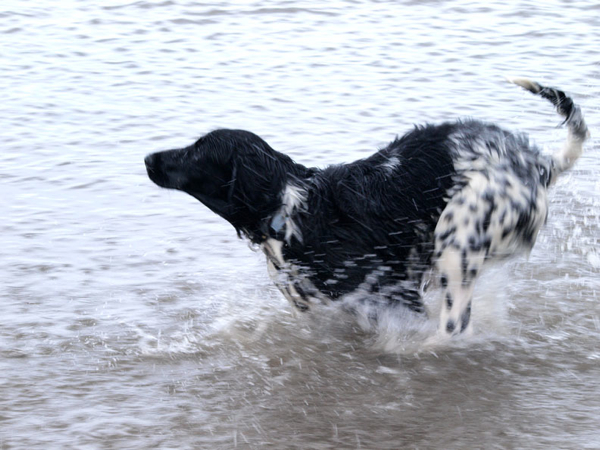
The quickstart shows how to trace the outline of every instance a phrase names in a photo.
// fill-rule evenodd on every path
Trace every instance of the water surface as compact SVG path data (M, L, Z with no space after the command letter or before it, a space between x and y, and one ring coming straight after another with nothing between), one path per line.
M0 449L64 448L316 448L600 448L600 167L597 140L590 141L578 165L552 190L549 221L530 256L493 268L479 281L473 311L475 335L440 348L424 347L420 337L436 326L392 318L370 333L332 311L298 318L269 281L263 255L250 251L229 225L187 195L158 189L147 179L142 158L151 151L180 147L215 127L248 128L303 164L320 166L365 157L415 124L471 116L527 132L549 151L561 144L566 134L551 106L503 82L504 74L526 75L569 91L582 106L593 136L600 134L599 97L600 6L594 1L429 1L234 2L71 0L57 2L4 0L0 8L0 84L2 117L0 163ZM427 298L435 312L435 294Z

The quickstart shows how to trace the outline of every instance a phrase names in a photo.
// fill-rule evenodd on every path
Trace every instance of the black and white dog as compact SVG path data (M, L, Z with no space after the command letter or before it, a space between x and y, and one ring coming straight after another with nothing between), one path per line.
M579 107L560 90L545 87L526 79L512 79L514 83L551 101L563 117L568 128L568 138L563 148L550 156L544 155L522 134L514 134L491 124L468 120L418 126L368 158L323 169L309 168L274 150L261 138L247 131L222 129L210 132L188 147L151 154L145 160L149 178L161 187L180 190L190 194L233 225L238 233L261 247L266 255L269 271L280 290L300 311L308 310L313 302L339 299L349 293L362 292L392 306L406 307L417 313L425 313L421 292L424 275L434 268L444 293L439 332L450 335L469 330L473 283L485 261L531 249L547 215L547 190L560 173L571 167L582 152L582 146L589 134Z

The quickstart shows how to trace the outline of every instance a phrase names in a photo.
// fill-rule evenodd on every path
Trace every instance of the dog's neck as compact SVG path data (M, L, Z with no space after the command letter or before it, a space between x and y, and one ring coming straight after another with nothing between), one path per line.
M302 235L297 217L297 213L306 209L306 203L308 192L308 186L296 179L287 182L280 195L281 202L278 208L271 214L261 220L260 224L256 227L254 232L248 229L243 230L244 234L253 242L259 244L263 243L266 239L274 239L285 242L290 243L293 238L302 243Z
M269 230L273 232L276 235L281 233L285 233L285 229L286 225L285 223L286 219L282 211L281 210L274 214L271 218L269 225Z
M261 244L269 239L274 239L280 241L286 241L286 231L287 227L286 222L286 218L284 214L280 209L271 216L264 219L259 226L257 232L253 232L247 229L242 230L248 239L256 244Z

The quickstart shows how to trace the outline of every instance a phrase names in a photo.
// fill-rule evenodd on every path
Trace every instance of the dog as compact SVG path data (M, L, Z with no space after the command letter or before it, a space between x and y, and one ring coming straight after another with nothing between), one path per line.
M154 153L144 158L149 178L160 187L185 191L234 226L238 235L258 245L265 252L269 272L278 288L299 311L308 311L314 303L338 300L349 294L359 292L393 308L407 308L417 314L427 315L422 298L425 273L433 273L444 291L438 329L441 335L450 336L471 331L471 306L474 282L485 262L530 250L547 217L548 207L547 191L561 173L570 168L581 154L589 133L580 108L562 91L522 78L508 80L550 101L564 118L569 133L564 148L546 156L523 133L512 133L495 125L471 119L418 126L369 157L347 164L332 165L323 169L307 167L272 149L263 139L248 131L221 129L210 132L188 147Z

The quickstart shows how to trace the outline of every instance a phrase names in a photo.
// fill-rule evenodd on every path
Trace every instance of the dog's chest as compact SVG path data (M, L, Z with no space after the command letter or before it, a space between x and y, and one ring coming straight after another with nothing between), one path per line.
M296 265L285 260L283 249L283 241L271 238L261 244L261 247L267 258L267 264L270 277L278 288L289 301L299 310L304 311L309 309L311 302L318 300L323 301L323 297L308 278Z

